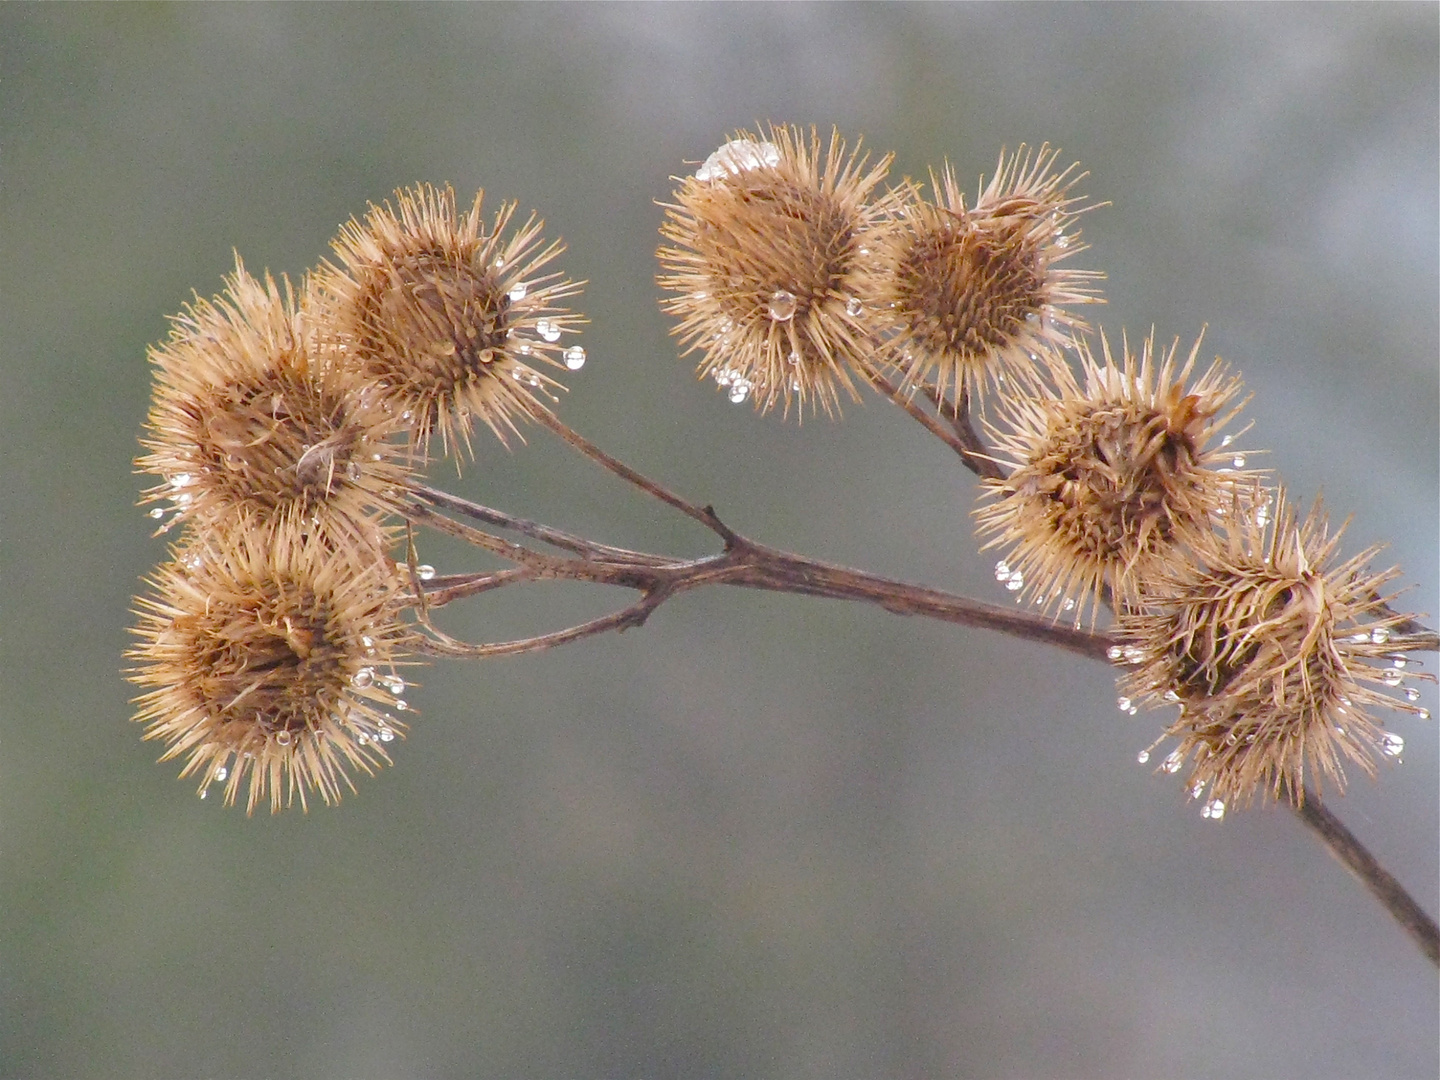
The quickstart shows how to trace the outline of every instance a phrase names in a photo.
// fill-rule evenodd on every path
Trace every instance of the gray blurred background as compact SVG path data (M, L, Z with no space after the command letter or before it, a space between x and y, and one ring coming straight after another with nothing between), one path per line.
M569 243L564 270L584 279L590 361L561 406L567 422L763 542L1005 603L969 527L975 485L943 446L880 400L799 426L733 406L678 358L656 302L654 245L670 177L755 120L821 125L897 153L896 177L952 160L971 192L1003 147L1050 140L1090 170L1082 266L1107 270L1105 328L1206 342L1247 377L1251 435L1298 496L1354 517L1345 550L1388 540L1415 609L1437 613L1437 14L1435 6L927 5L36 6L0 5L0 408L6 480L0 531L0 1075L7 1078L1430 1077L1437 1074L1437 973L1288 812L1254 809L1208 824L1177 783L1135 763L1167 718L1119 714L1107 669L997 636L814 599L719 591L682 596L639 630L532 657L431 667L410 699L422 712L391 767L338 807L252 818L197 797L132 723L121 659L137 580L162 558L130 467L150 387L145 352L192 293L214 294L233 261L298 276L321 257L340 222L417 179L521 201ZM537 433L512 455L487 442L475 467L433 474L453 490L610 541L697 556L713 541ZM1433 912L1437 909L1437 730L1399 718L1407 750L1376 782L1356 776L1339 812ZM537 632L598 613L625 598L559 587L477 601L446 624L474 640ZM475 565L466 551L432 542L423 553L445 573Z

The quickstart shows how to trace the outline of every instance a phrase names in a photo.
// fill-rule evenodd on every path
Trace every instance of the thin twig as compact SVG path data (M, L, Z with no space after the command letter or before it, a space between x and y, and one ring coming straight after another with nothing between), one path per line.
M656 482L649 479L608 454L563 423L546 409L535 411L534 418L571 446L593 461L650 495L671 506L716 532L728 541L728 534L709 507L698 507L674 494Z
M876 390L900 407L958 454L968 469L980 475L984 475L977 460L954 432L915 403L912 395L906 393L895 383L878 371L866 372L866 376Z
M559 631L518 640L476 645L462 642L428 624L425 629L438 636L434 639L422 641L421 651L433 654L453 657L480 658L521 654L545 650L612 630L622 631L634 626L642 625L651 612L666 598L662 595L653 592L625 609Z
M1307 787L1303 788L1303 801L1292 807L1300 820L1318 836L1328 849L1379 901L1401 927L1410 935L1433 964L1440 968L1440 929L1433 918L1421 908L1393 875L1386 871L1345 825L1329 811L1315 792Z
M606 557L614 559L631 558L649 562L665 560L592 541L537 522L517 517L422 484L414 484L410 490L436 507L460 514L498 527L512 530L528 537L576 554Z
M928 398L938 413L951 427L960 443L965 449L964 459L967 466L983 478L1004 479L1006 474L1002 465L989 455L987 447L971 423L969 394L963 387L959 390L957 399L952 403L942 395L938 387L933 384L926 384L925 389Z

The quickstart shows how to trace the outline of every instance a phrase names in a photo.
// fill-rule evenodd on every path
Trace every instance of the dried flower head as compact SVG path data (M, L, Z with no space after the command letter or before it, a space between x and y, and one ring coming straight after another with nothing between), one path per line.
M1217 361L1187 388L1200 346L1199 340L1177 371L1177 343L1157 358L1152 333L1136 357L1124 343L1124 362L1117 367L1102 336L1102 361L1083 342L1078 348L1084 388L1066 368L1055 370L1056 389L1037 397L1002 397L999 414L1008 426L988 425L999 458L1008 458L1009 477L984 482L988 502L975 511L978 533L992 537L984 546L1009 549L999 572L1009 588L1051 609L1073 613L1078 626L1088 605L1092 611L1107 591L1119 599L1131 598L1186 545L1207 536L1243 485L1245 458L1228 447L1229 439L1212 446L1214 435L1240 411L1241 382Z
M558 304L581 288L558 273L538 274L564 248L560 242L541 244L542 223L533 215L509 237L504 236L517 205L504 203L487 228L482 216L483 190L466 213L458 213L453 190L421 185L395 192L395 205L371 206L363 224L351 219L331 244L341 266L323 264L318 279L325 324L350 364L374 387L375 397L408 425L416 453L424 457L436 431L447 454L462 444L469 455L472 418L477 417L503 440L517 419L547 408L537 396L560 385L531 366L539 362L576 371L585 362L584 348L561 343L585 321Z
M1300 801L1307 769L1344 789L1344 758L1373 775L1378 756L1396 756L1404 746L1400 736L1383 730L1369 711L1379 705L1424 716L1427 711L1409 703L1419 696L1404 680L1417 677L1402 654L1405 644L1397 629L1409 617L1393 613L1380 590L1399 570L1368 571L1377 547L1335 565L1341 529L1330 535L1319 501L1302 523L1280 492L1272 515L1263 499L1238 506L1231 528L1197 548L1195 561L1173 565L1142 608L1123 614L1119 625L1129 642L1123 653L1136 668L1120 680L1123 694L1152 705L1180 703L1181 715L1166 733L1180 742L1160 768L1175 773L1189 758L1192 795L1210 786L1211 805L1248 804L1255 790ZM1381 686L1406 691L1404 703L1381 691Z
M324 360L308 332L305 305L297 305L288 280L283 294L268 274L262 283L249 275L239 260L223 294L208 301L199 298L174 320L169 340L149 350L157 377L142 445L149 451L135 462L140 470L163 477L163 483L146 491L143 502L168 503L175 513L169 524L186 520L203 529L246 512L262 523L284 519L321 527L337 540L375 542L381 533L374 514L388 512L408 476L390 441L397 430L394 420L371 400L347 373ZM163 505L150 511L158 519L167 512Z
M943 396L949 386L979 398L987 387L1008 379L1033 388L1039 362L1051 366L1056 352L1090 328L1072 309L1079 305L1102 302L1092 283L1104 274L1059 266L1060 262L1085 249L1073 224L1085 208L1071 190L1085 175L1074 165L1059 173L1052 171L1059 152L1043 145L1033 158L1023 145L1008 160L1003 151L995 174L969 210L949 165L931 181L935 203L914 196L884 249L886 273L877 309L892 340L893 355L909 383L932 382Z
M384 744L405 728L387 710L404 711L403 681L395 672L410 636L398 617L401 592L394 566L382 557L361 561L358 552L339 551L290 527L263 528L243 518L232 529L216 531L172 552L175 558L148 580L155 592L137 601L139 643L126 654L138 663L128 677L147 691L138 696L136 721L148 724L145 736L168 744L161 760L185 756L181 776L199 775L202 798L211 784L224 782L224 801L230 806L248 775L248 812L268 793L272 813L298 798L303 808L311 788L328 804L339 800L341 782L354 789L346 769L353 766L368 773L389 760Z
M871 169L857 147L850 154L835 131L822 158L819 136L812 129L807 139L798 129L772 127L761 136L740 130L682 183L667 210L661 233L671 244L657 252L664 272L658 283L675 293L663 306L680 320L674 330L688 352L701 351L700 375L714 377L736 403L752 396L759 410L810 402L831 412L837 407L841 388L856 396L851 374L874 369L876 348L872 327L878 247L902 196L892 193L866 203L892 162L889 154Z

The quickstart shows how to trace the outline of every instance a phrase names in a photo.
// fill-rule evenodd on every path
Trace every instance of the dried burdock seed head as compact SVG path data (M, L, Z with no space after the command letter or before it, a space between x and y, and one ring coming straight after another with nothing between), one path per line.
M759 136L740 130L677 189L660 230L667 242L658 252L663 271L658 283L675 293L662 306L679 320L674 330L688 352L700 351L699 374L714 377L736 403L751 397L762 413L780 402L836 410L842 388L855 398L852 374L875 370L874 306L879 246L903 197L894 193L866 202L892 161L888 155L870 169L858 148L850 154L836 132L823 153L817 133L773 126Z
M1084 176L1075 164L1061 172L1052 171L1058 152L1043 145L1033 158L1023 145L1008 160L1003 151L995 174L969 210L950 167L931 179L934 203L913 197L883 250L887 270L876 310L890 336L894 359L910 383L933 383L942 395L951 387L977 397L1006 380L1033 388L1041 365L1048 369L1057 361L1054 354L1090 328L1073 310L1076 306L1102 302L1092 283L1104 274L1059 266L1062 261L1085 248L1073 223L1088 208L1070 191Z
M978 533L990 537L984 548L1007 548L1001 571L1009 588L1058 613L1071 611L1078 626L1088 605L1092 623L1098 602L1108 594L1124 602L1142 593L1148 580L1177 558L1183 546L1205 538L1249 482L1244 459L1214 435L1240 411L1241 382L1218 361L1187 386L1201 343L1197 341L1182 365L1177 364L1177 343L1157 357L1152 333L1136 356L1125 342L1123 363L1117 365L1103 336L1101 360L1084 343L1079 344L1080 380L1063 367L1055 369L1055 389L1036 397L1000 397L996 424L987 424L998 456L1011 471L1007 478L984 481L987 502L975 511Z
M407 424L416 454L426 456L432 436L438 432L444 451L473 453L469 434L476 417L504 441L517 420L547 409L539 397L560 385L534 368L537 363L574 370L584 365L584 348L561 341L586 321L558 303L580 291L581 284L541 270L564 249L560 242L542 243L542 223L533 215L510 235L504 235L515 212L515 203L504 204L486 227L480 191L468 211L458 212L453 190L421 185L395 192L395 205L371 206L363 224L351 219L332 243L340 266L323 265L317 276L321 310L330 339L372 388L376 399Z
M222 783L226 805L233 804L248 777L247 812L268 794L272 813L298 799L303 808L312 789L328 804L337 801L353 767L369 773L389 759L385 745L405 728L391 713L405 710L403 680L395 673L411 637L399 619L401 588L393 564L379 556L363 562L357 552L338 551L291 528L262 528L243 518L173 551L174 559L148 579L154 592L137 600L139 643L126 654L137 663L128 677L146 691L137 698L137 721L147 724L145 739L161 739L168 747L160 760L184 757L182 776L198 776L201 797L214 783Z
M1176 773L1188 758L1190 791L1198 796L1208 784L1211 803L1246 805L1258 788L1265 795L1300 800L1308 771L1318 785L1327 777L1343 791L1345 758L1372 775L1379 757L1399 755L1404 739L1381 728L1370 711L1378 705L1423 716L1427 711L1382 690L1418 697L1406 679L1425 679L1402 654L1407 644L1398 629L1409 617L1391 612L1381 588L1399 573L1393 568L1375 574L1368 569L1377 547L1341 563L1335 560L1341 529L1331 535L1319 501L1302 522L1281 492L1272 511L1259 497L1238 505L1229 529L1195 549L1195 561L1176 565L1151 585L1148 603L1121 616L1120 627L1128 642L1122 652L1136 667L1119 681L1123 693L1149 705L1180 704L1181 714L1166 734L1180 741L1160 768Z
M347 372L326 361L309 332L306 305L298 305L287 280L283 294L268 274L262 283L248 274L240 261L224 292L210 301L198 299L174 320L169 339L150 349L156 380L138 468L164 480L145 492L143 502L168 503L174 514L164 528L184 520L203 530L243 512L260 522L293 521L328 533L335 543L377 543L383 532L375 516L391 511L408 475L391 440L398 430L395 422ZM157 520L167 513L162 504L150 512Z

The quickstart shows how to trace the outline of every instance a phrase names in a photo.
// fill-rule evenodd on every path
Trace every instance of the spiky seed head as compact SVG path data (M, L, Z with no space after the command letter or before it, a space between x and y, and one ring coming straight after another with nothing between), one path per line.
M329 533L334 543L382 543L381 516L392 511L408 476L392 442L398 424L348 372L328 361L312 335L307 303L298 303L288 280L282 292L268 273L262 282L249 275L238 258L235 273L226 279L226 290L211 300L197 299L173 320L169 338L149 351L156 379L138 468L163 480L145 492L141 502L167 504L174 514L165 527L184 520L202 531L245 513L260 522L293 521ZM151 516L163 517L167 506L158 505Z
M504 203L487 225L482 216L482 190L466 212L458 212L453 189L424 185L395 191L395 204L371 205L363 224L351 219L331 244L340 265L323 264L317 276L321 310L331 340L340 348L347 361L373 388L374 397L408 425L415 453L424 458L436 432L446 453L473 455L470 433L476 417L504 441L518 420L547 409L539 397L560 385L532 365L579 368L584 350L562 340L586 321L559 303L582 288L558 273L540 273L564 248L560 242L542 242L542 223L533 215L507 236L517 204Z
M1080 380L1064 367L1055 369L1055 386L1037 397L1001 397L996 422L987 424L997 455L1011 471L1006 478L984 481L985 504L975 511L979 535L990 537L983 548L1005 547L1008 587L1058 613L1071 611L1078 626L1088 606L1093 622L1098 604L1107 592L1121 603L1143 592L1146 583L1187 545L1206 536L1253 475L1233 448L1215 442L1215 434L1239 413L1242 385L1218 360L1187 386L1201 345L1198 340L1182 364L1177 363L1177 342L1160 356L1150 335L1136 356L1125 341L1118 366L1104 337L1099 359L1085 343L1079 343Z
M1420 678L1400 655L1407 646L1398 629L1410 617L1392 612L1382 588L1399 570L1369 571L1376 547L1340 563L1335 556L1343 527L1331 534L1319 500L1302 522L1281 491L1272 510L1262 498L1239 504L1228 528L1195 549L1193 561L1173 564L1149 589L1146 604L1123 614L1118 626L1128 643L1124 653L1136 667L1120 679L1122 692L1147 705L1179 704L1182 712L1166 733L1180 742L1161 768L1174 773L1188 760L1192 794L1209 785L1211 798L1243 807L1255 793L1299 802L1307 775L1345 787L1344 760L1373 775L1378 758L1397 754L1404 741L1381 728L1371 710L1380 706L1424 716L1423 709L1390 696L1380 688L1399 690L1406 679Z
M385 745L405 728L390 712L404 709L396 667L402 663L411 636L398 617L402 590L393 564L379 556L362 562L361 552L336 550L320 536L307 536L291 526L266 527L241 517L227 529L215 530L172 551L173 559L147 580L153 592L137 600L137 643L126 655L137 663L128 677L145 691L136 698L136 721L147 725L145 737L166 743L162 760L184 757L182 776L198 776L202 798L212 784L223 783L225 804L233 804L248 778L247 813L268 795L272 813L298 799L303 808L312 789L328 804L337 801L353 767L368 773L389 760Z
M700 352L700 377L712 376L736 402L752 397L758 410L809 404L834 412L842 390L856 397L853 378L875 368L874 305L878 248L902 197L891 193L866 202L893 160L889 154L871 168L857 146L850 154L836 131L823 154L817 132L772 126L758 135L741 129L693 174L681 181L660 230L670 245L660 247L661 286L675 293L662 306L679 320L673 330L687 353Z
M886 269L877 310L891 338L894 359L910 384L931 383L943 394L951 387L977 398L1006 381L1032 389L1039 373L1057 363L1057 353L1090 327L1073 309L1102 301L1093 283L1104 274L1058 265L1086 247L1073 227L1078 215L1089 209L1071 190L1085 175L1077 165L1055 172L1058 152L1044 145L1033 156L1023 145L1008 159L1003 150L995 173L969 209L948 163L939 178L931 173L932 203L914 194L883 250Z

